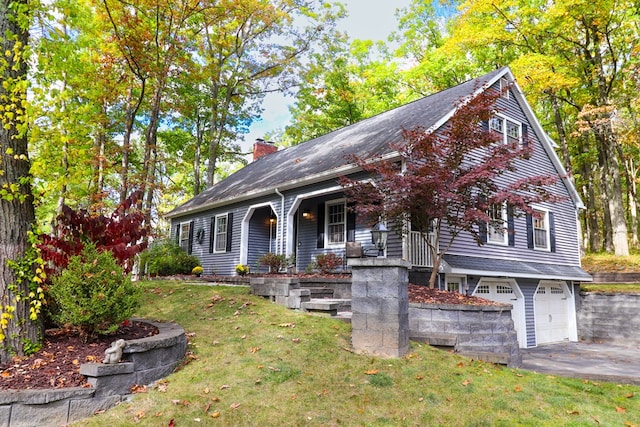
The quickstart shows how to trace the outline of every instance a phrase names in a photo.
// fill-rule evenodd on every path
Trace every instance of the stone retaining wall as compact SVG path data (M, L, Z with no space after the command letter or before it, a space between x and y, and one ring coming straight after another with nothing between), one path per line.
M129 340L124 350L121 363L110 365L94 363L80 365L80 373L86 376L91 388L83 388L79 387L58 389L6 391L0 392L0 427L28 427L65 425L91 416L98 411L109 409L129 397L132 385L147 385L170 374L181 362L185 354L187 346L186 334L183 328L173 323L158 323L140 320L158 327L159 333L153 336L135 340Z
M577 318L578 334L579 340L603 342L625 345L640 345L640 294L596 292L581 292L578 297Z
M465 356L489 362L504 364L514 367L518 367L522 360L511 314L511 305L504 304L487 306L477 305L409 303L409 329L410 339L429 343L430 345L454 347L455 351Z

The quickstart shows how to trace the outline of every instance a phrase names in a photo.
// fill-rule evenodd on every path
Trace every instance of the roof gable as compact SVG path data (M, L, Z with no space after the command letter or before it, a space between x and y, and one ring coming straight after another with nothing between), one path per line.
M480 77L382 113L316 138L260 158L241 169L165 215L170 218L256 197L340 176L356 169L346 159L352 154L362 158L385 156L393 153L388 144L401 141L403 130L420 126L434 131L451 118L458 103L466 97L473 97L506 75L513 82L513 77L507 66ZM514 91L547 151L560 174L567 176L548 139L516 84ZM576 206L582 204L577 193L570 182L566 182Z

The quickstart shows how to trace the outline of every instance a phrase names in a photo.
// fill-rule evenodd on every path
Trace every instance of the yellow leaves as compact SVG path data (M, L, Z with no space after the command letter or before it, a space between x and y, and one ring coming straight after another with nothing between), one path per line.
M626 408L617 406L616 405L615 409L617 413L626 413Z
M364 371L364 374L367 375L375 375L379 373L380 372L376 369L372 369L370 370Z

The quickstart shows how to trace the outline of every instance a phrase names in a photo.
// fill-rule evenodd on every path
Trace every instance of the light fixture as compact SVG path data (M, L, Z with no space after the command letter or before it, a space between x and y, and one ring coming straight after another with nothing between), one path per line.
M271 212L269 219L269 223L273 225L274 224L276 223L276 216L272 213Z
M387 242L388 233L389 231L382 221L380 221L371 229L372 241L378 250L378 257L384 257L384 252Z
M311 215L309 210L307 209L302 212L302 217L306 219L310 218L310 214Z

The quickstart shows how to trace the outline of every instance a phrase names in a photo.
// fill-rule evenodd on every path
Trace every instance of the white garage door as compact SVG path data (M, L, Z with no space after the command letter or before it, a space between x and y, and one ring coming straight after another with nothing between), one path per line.
M517 334L520 347L526 347L526 338L524 318L524 307L522 294L515 283L508 281L494 281L482 279L475 289L473 295L483 298L502 303L509 304L513 306L511 313L514 324L514 328Z
M567 295L566 287L563 282L541 282L535 296L535 312L536 340L537 344L557 342L569 340L569 301L570 295Z

